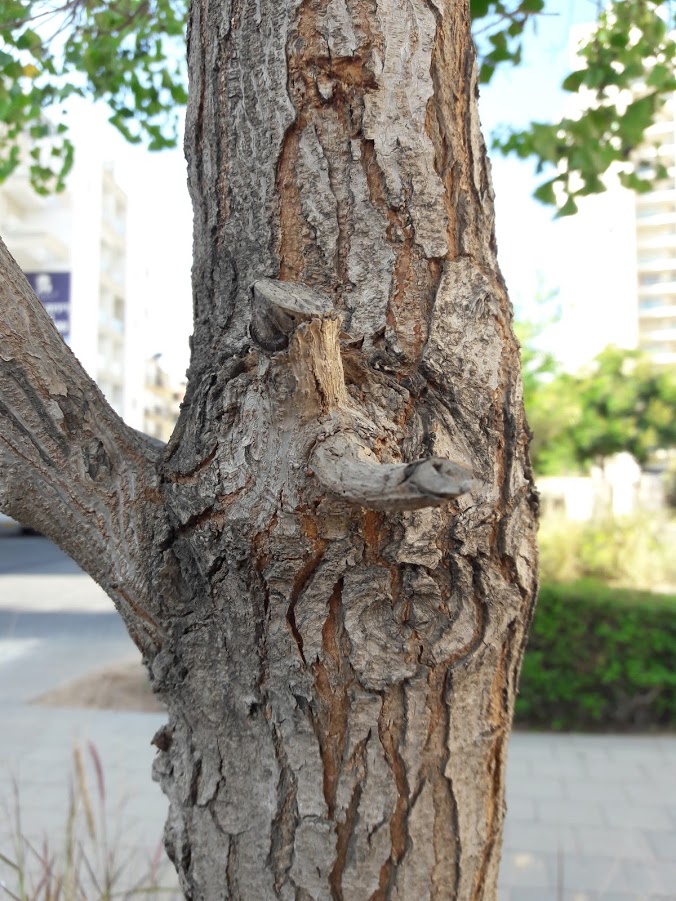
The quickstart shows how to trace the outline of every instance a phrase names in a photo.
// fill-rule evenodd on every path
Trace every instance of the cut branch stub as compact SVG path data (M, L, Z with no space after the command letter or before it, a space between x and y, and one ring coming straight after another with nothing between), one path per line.
M354 433L343 431L328 438L317 447L311 459L311 466L317 478L330 492L362 507L375 510L412 510L441 505L461 495L477 489L481 484L466 467L442 458L432 457L405 464L382 464Z
M284 282L264 277L253 284L253 312L250 330L255 342L270 352L274 352L285 349L288 345L289 336L301 322L335 315L334 306L330 298L306 286L292 282Z
M468 468L446 459L431 457L404 464L382 464L353 428L358 419L368 430L377 429L377 423L367 424L346 390L339 341L340 319L329 297L300 284L264 278L253 284L254 306L251 334L263 348L275 352L288 348L288 355L280 355L277 359L282 366L290 365L294 375L293 414L298 421L325 420L330 415L336 428L333 434L320 439L310 459L310 466L325 489L350 502L372 510L411 510L441 505L481 486Z

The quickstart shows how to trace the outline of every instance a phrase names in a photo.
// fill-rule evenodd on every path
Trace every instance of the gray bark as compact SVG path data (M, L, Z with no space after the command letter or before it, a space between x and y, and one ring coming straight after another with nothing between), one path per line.
M490 177L476 109L476 69L466 2L431 0L193 0L189 28L190 99L185 142L194 210L194 333L187 399L171 442L160 453L119 422L59 339L6 252L2 257L0 507L53 537L109 591L143 651L154 689L168 705L169 723L154 739L158 752L154 772L170 801L165 843L190 899L472 899L495 899L503 814L506 749L518 673L535 593L535 511L511 310L496 262Z

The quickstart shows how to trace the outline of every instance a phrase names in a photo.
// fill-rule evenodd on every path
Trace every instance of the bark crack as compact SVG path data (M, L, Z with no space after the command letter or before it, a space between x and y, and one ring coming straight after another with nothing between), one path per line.
M269 862L273 869L275 889L280 892L285 882L289 881L289 872L293 864L295 845L295 837L299 819L297 800L297 779L290 765L284 746L283 739L277 728L273 726L273 737L276 755L280 765L280 773L277 792L277 811L272 823Z
M304 644L302 635L297 626L295 614L296 604L307 587L323 558L328 542L318 537L314 542L315 546L313 554L297 574L294 580L287 611L287 620L304 665L308 665L304 653Z
M403 684L397 684L382 695L381 711L378 721L379 739L384 751L386 761L393 775L397 791L397 798L394 811L390 821L391 852L381 869L378 888L368 901L386 901L391 895L397 867L405 855L408 840L407 829L407 822L411 804L410 790L405 763L400 750L405 739L406 721L406 705L405 688Z
M313 712L312 721L319 745L323 771L323 790L330 821L335 818L337 789L342 769L348 730L348 687L356 679L349 663L349 650L344 645L347 640L342 621L342 603L343 581L342 577L334 586L329 602L329 612L322 630L322 641L325 659L315 661L312 668L320 703L318 710Z
M445 901L446 897L457 898L460 884L463 843L458 812L458 803L452 778L448 772L450 757L450 711L449 702L453 677L450 667L443 667L430 677L428 703L436 719L437 726L430 737L430 749L433 755L431 777L434 788L435 828L435 841L434 845L435 865L432 875L432 901Z
M343 823L339 821L336 826L336 855L335 862L330 874L329 879L333 901L344 901L342 883L344 871L351 843L355 835L358 820L360 803L368 775L366 749L371 736L371 730L362 741L358 743L346 766L347 771L353 770L355 774L355 783Z

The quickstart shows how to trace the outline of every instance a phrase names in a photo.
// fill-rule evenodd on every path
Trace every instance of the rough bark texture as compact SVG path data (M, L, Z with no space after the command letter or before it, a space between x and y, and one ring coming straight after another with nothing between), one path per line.
M116 419L49 329L46 317L17 276L2 297L0 506L53 536L110 591L142 646L155 689L169 705L169 723L157 736L155 773L170 801L165 841L188 899L490 900L495 897L502 822L506 749L518 672L535 595L535 512L511 311L496 263L490 178L476 107L476 70L466 2L433 0L193 0L189 28L190 99L185 140L195 215L194 332L188 393L175 434L161 456Z

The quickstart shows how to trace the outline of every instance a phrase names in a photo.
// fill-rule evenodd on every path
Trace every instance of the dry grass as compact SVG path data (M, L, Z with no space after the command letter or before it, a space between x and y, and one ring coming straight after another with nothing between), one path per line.
M73 768L67 809L64 813L64 825L59 835L46 836L38 843L31 842L23 833L19 788L16 782L8 818L12 824L12 849L0 853L0 896L17 901L109 901L152 896L167 899L181 898L176 888L161 887L160 879L175 884L175 877L167 876L169 867L160 842L151 858L143 863L141 870L121 849L118 838L112 841L109 836L105 781L100 757L94 745L89 742L86 755L77 746L73 753Z

